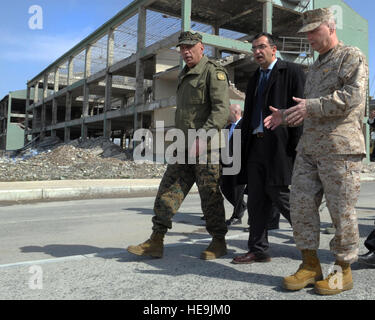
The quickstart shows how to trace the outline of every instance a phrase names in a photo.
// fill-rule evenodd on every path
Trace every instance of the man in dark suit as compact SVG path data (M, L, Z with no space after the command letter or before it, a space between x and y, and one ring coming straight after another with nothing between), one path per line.
M279 127L273 131L266 129L263 125L263 121L270 113L269 106L281 109L289 108L295 105L292 97L303 97L305 75L301 67L293 63L286 62L276 58L277 49L273 35L262 33L255 36L252 42L253 57L260 67L249 80L246 95L244 114L241 130L242 156L241 172L238 177L240 183L247 183L248 195L247 205L250 216L250 230L248 244L249 251L245 254L234 258L232 263L238 264L270 261L267 224L272 214L272 202L279 211L290 223L289 202L289 188L297 143L302 132L302 127Z
M220 181L220 187L222 192L225 197L233 206L233 212L231 218L225 221L227 225L241 224L243 216L247 206L243 199L244 197L245 184L237 185L237 177L234 175L222 175ZM229 156L233 158L233 135L234 129L240 129L242 120L242 112L240 104L232 104L229 108L229 124L224 128L229 130L227 141L229 145ZM222 163L223 166L231 166L231 164Z

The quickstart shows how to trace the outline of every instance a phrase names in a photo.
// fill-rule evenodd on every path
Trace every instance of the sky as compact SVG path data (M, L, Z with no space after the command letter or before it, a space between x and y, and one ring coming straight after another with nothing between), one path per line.
M11 91L26 89L26 82L33 78L49 65L111 18L118 12L133 1L131 0L13 0L1 2L4 10L0 10L0 100ZM375 15L375 0L343 0L369 22L369 42L370 94L375 97Z

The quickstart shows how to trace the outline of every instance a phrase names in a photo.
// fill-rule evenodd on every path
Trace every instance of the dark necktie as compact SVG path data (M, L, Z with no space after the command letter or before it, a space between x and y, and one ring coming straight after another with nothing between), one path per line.
M264 103L263 94L265 88L267 83L267 76L270 70L269 69L263 70L262 68L261 72L258 86L256 94L255 104L253 109L252 118L251 125L252 123L252 128L255 129L260 125L262 109Z

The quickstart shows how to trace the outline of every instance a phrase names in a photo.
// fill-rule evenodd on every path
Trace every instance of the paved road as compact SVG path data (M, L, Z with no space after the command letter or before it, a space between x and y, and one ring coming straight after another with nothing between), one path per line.
M175 218L173 228L166 238L165 255L163 259L148 259L128 254L125 249L129 244L136 244L144 240L150 235L153 197L138 198L66 201L25 204L0 207L0 280L1 286L0 299L137 299L141 300L158 299L223 300L280 299L284 300L299 299L312 300L325 299L375 299L375 269L364 269L358 264L353 264L354 289L333 297L321 297L314 294L311 287L298 292L285 292L281 286L283 276L293 273L300 263L300 256L294 245L291 229L284 219L281 223L281 229L269 232L273 259L271 263L247 265L234 265L230 263L233 256L245 252L248 234L242 231L246 221L242 225L231 227L227 235L229 253L226 257L212 261L203 261L199 259L200 252L206 247L209 241L201 216L201 211L198 196L194 194L188 196L180 211ZM375 216L375 182L362 183L361 196L357 206L360 226L361 244L360 253L366 252L362 242L373 228ZM333 259L328 249L331 235L321 234L320 257L325 274L333 263ZM329 225L330 220L327 211L322 210L322 229ZM230 216L230 207L227 202L227 215Z

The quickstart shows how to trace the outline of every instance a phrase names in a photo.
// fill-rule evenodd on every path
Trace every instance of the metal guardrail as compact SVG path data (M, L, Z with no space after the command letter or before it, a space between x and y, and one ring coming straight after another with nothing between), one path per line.
M304 54L308 56L312 55L312 52L311 47L306 38L292 37L280 37L281 41L281 48L278 50L283 53L295 54L299 55Z

